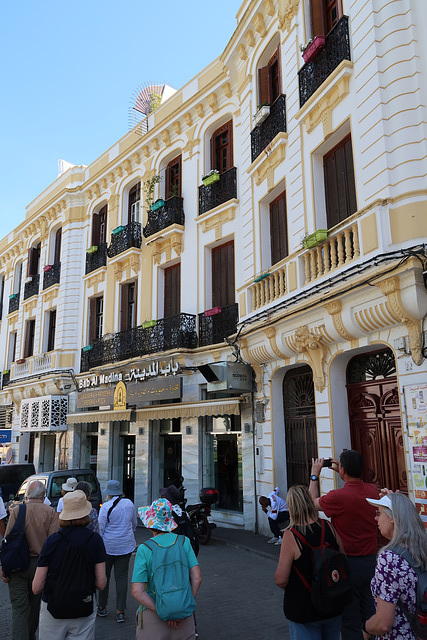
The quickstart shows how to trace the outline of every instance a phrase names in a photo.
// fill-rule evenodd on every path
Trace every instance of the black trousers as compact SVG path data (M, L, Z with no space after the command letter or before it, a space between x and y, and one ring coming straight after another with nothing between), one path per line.
M353 600L345 609L342 617L341 636L342 640L363 640L363 636L361 628L363 622L375 614L375 607L373 597L371 592L370 583L375 571L376 561L376 554L365 556L347 556L351 573Z
M287 511L282 511L277 514L277 519L272 519L269 515L268 520L269 524L272 534L276 537L280 537L281 533L279 526L280 523L284 522L289 519L289 512Z

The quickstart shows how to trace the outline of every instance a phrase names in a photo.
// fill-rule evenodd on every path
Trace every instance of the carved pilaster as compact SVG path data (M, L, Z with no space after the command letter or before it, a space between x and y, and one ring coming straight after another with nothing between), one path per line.
M311 332L306 325L305 325L295 330L294 338L295 346L298 352L304 354L312 367L314 376L314 385L317 391L321 392L325 389L326 383L324 369L323 371L326 354L326 348L322 341L322 337Z
M264 330L264 332L269 341L271 349L276 356L281 360L285 360L285 365L289 364L289 359L282 353L278 347L276 339L276 327L269 327Z
M351 341L355 339L347 330L344 325L341 313L342 311L342 300L335 300L323 306L332 317L333 324L338 334L347 341Z

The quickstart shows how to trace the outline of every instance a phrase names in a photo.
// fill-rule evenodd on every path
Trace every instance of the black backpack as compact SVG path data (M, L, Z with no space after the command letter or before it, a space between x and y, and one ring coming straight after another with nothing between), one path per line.
M30 566L30 554L25 532L26 503L22 503L19 507L18 515L13 527L4 539L1 546L0 556L0 560L4 576L9 577L13 572L24 571Z
M410 624L415 635L421 640L427 640L427 572L425 568L417 567L410 552L407 548L396 545L390 549L403 557L417 574L416 612L411 614L405 604L399 600L397 604L402 612L405 616Z
M325 520L320 520L321 538L320 545L316 547L311 546L300 532L293 528L290 529L299 540L311 549L313 575L311 586L298 569L294 566L294 570L304 585L311 592L311 601L315 609L325 617L339 616L352 599L352 595L350 575L350 570L346 556L332 547L329 543L325 541L326 525Z
M90 558L87 551L87 546L94 533L87 530L88 536L86 541L82 547L75 546L62 531L58 532L62 539L67 543L53 587L52 592L48 596L47 609L55 619L70 619L86 617L92 614L94 609L95 579L94 563Z

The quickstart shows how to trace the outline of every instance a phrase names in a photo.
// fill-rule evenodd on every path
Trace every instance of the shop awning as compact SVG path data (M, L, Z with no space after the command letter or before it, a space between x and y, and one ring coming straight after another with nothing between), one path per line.
M74 414L68 414L67 419L67 424L76 424L100 422L121 421L130 421L131 411L129 408L128 410L84 412L84 411Z
M172 418L189 418L205 416L240 415L240 404L243 399L242 397L224 399L218 400L210 400L177 404L172 404L147 407L136 410L137 419L143 419L148 420Z

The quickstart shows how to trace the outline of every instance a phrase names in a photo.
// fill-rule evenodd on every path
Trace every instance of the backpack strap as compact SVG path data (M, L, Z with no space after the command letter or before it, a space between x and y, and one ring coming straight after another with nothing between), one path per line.
M25 526L26 509L26 505L24 501L23 503L19 505L18 509L18 514L15 522L13 528L14 529L16 528L17 531L22 530L24 530Z
M123 496L119 496L114 502L113 504L110 508L107 514L107 521L109 524L110 520L110 515L112 511L117 505L119 501L123 498Z
M142 544L146 546L152 551L157 547L158 548L169 548L176 544L176 543L180 537L185 537L183 536L177 536L177 537L172 544L165 547L157 542L156 542L154 538L152 538L142 543ZM149 543L152 543L156 546L154 547Z
M290 530L296 537L299 540L304 544L311 549L311 553L315 549L319 548L319 546L315 547L309 544L305 537L298 531L293 527L291 527ZM311 592L312 588L311 586L298 568L293 565L293 569L303 584L306 589ZM326 527L325 520L321 519L320 522L321 531L321 535L320 548L325 544L325 539Z

